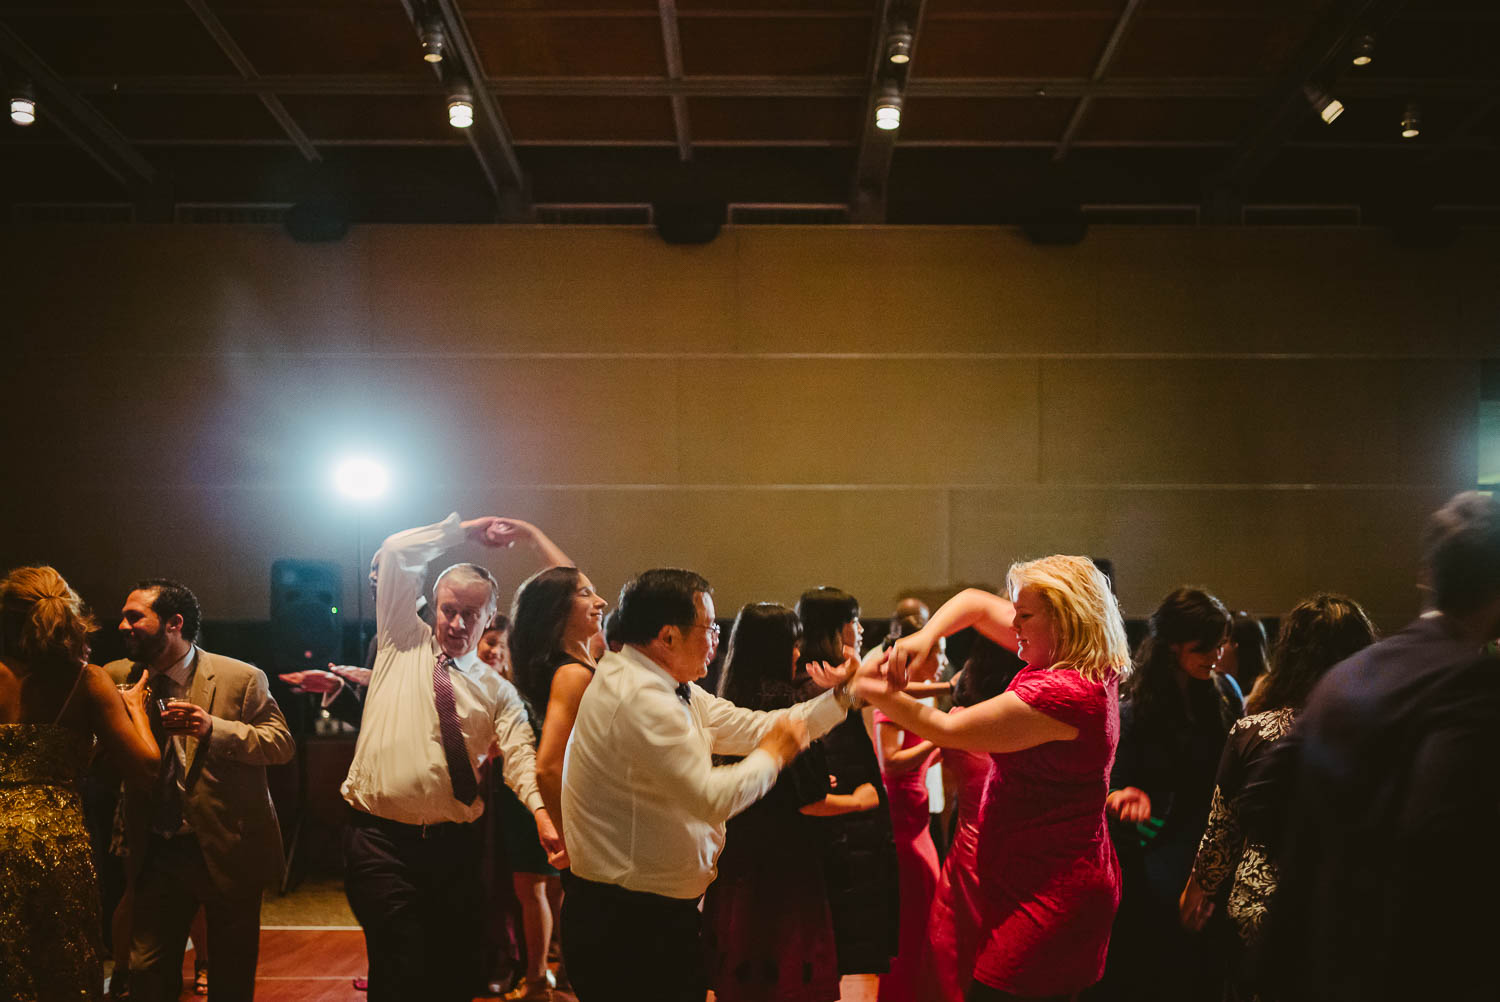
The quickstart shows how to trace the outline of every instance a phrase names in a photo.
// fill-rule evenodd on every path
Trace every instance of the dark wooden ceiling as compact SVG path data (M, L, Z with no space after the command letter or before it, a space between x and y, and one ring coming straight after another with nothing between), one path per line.
M1374 223L1418 205L1469 222L1500 222L1500 5L1487 0L517 0L58 0L0 4L0 66L10 88L29 82L40 109L35 126L0 125L0 188L9 219L47 218L48 207L109 206L138 221L182 218L183 206L280 206L317 199L342 206L356 219L406 221L529 219L554 204L633 204L678 200L844 207L855 222L982 223L1023 219L1040 205L1081 205L1091 218L1165 222L1266 220ZM448 126L441 77L483 77L472 131ZM902 128L890 134L872 128L874 100L890 72L903 97ZM892 70L881 55L892 21L911 19L916 53L905 70ZM417 24L435 18L448 29L448 56L438 69L422 61ZM1330 126L1319 120L1308 95L1338 96L1348 111ZM1370 31L1376 39L1372 64L1351 64L1353 40ZM1422 135L1403 140L1399 124L1409 101L1420 107Z

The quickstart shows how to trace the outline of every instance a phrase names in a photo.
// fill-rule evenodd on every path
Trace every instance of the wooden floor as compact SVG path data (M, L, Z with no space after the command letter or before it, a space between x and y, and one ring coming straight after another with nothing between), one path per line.
M366 966L363 935L358 928L262 928L255 998L260 1002L364 1002L365 993L353 988L353 979L365 976ZM876 994L875 977L846 977L842 983L843 1002L873 1002ZM185 958L183 1002L200 999L192 993L193 963L189 952ZM572 994L556 992L557 1002L577 1002Z

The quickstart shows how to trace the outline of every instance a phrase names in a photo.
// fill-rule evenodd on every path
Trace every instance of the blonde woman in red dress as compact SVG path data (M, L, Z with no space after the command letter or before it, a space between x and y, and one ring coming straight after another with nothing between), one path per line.
M994 762L981 814L976 868L982 934L966 997L972 1002L1014 999L1068 999L1100 978L1120 889L1119 867L1105 827L1107 783L1119 735L1118 688L1131 663L1122 618L1106 577L1085 557L1059 555L1014 565L1007 574L1008 599L972 589L961 593L938 610L922 630L896 643L886 658L860 668L854 690L899 726L943 747L987 753ZM934 654L939 638L969 626L1016 650L1026 665L1004 693L951 716L920 703L899 690Z

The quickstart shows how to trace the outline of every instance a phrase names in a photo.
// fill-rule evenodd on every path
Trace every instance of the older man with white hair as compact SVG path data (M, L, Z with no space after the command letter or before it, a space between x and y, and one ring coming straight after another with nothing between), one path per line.
M477 657L477 645L498 604L498 584L490 572L475 563L456 563L441 573L433 587L434 625L429 627L416 613L429 562L466 539L497 549L530 542L550 565L567 564L569 559L539 530L525 521L491 516L462 522L456 512L440 523L391 535L380 549L376 602L377 652L353 760L341 791L351 809L344 839L347 897L366 934L370 1002L424 999L469 1001L476 980L481 901L477 875L482 840L475 822L484 811L476 772L497 742L503 756L503 779L535 814L540 838L551 851L562 844L541 800L535 780L533 736L518 692Z

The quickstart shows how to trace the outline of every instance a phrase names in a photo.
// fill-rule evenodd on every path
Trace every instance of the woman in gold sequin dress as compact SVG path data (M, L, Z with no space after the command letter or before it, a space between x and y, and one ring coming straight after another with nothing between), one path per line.
M149 784L158 770L159 754L145 709L145 688L139 684L122 694L100 668L86 663L92 621L68 583L50 566L14 569L0 584L0 998L25 1002L99 999L104 985L98 940L100 924L96 881L76 781L89 760L96 736L130 783Z

